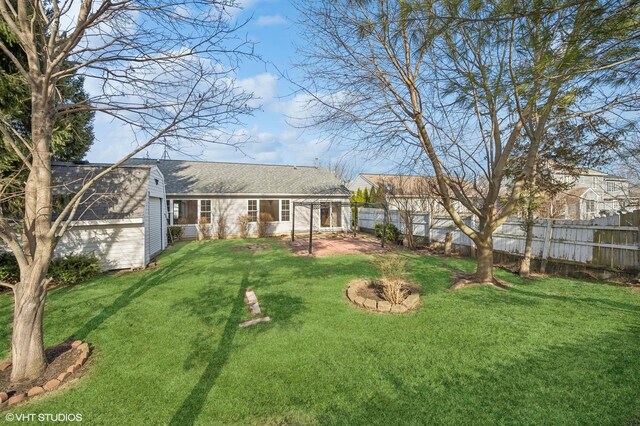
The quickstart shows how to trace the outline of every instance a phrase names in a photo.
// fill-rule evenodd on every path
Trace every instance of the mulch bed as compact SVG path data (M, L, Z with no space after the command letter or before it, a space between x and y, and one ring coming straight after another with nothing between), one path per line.
M35 394L37 394L57 388L60 384L76 373L79 368L83 365L89 354L89 348L87 344L79 341L68 340L53 347L48 348L44 351L47 362L47 366L44 373L37 378L28 381L17 383L12 383L10 379L12 367L6 367L9 361L2 362L2 368L4 368L0 373L0 408L6 406L5 400L9 399L9 405L12 405L12 397L22 395L31 397L33 394L25 395L30 391L38 387L43 388Z

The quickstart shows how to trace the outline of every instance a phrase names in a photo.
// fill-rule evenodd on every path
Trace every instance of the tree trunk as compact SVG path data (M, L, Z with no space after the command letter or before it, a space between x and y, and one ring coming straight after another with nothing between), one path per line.
M522 259L520 264L519 275L523 277L528 277L530 274L530 267L532 251L533 234L534 222L534 214L532 209L529 210L527 214L526 225L526 231L525 244L524 255Z
M411 249L415 248L415 244L413 234L413 218L411 212L405 212L402 216L405 228L406 247L411 248Z
M445 236L444 245L444 255L446 256L450 256L452 251L452 242L453 234L452 232L448 232Z
M46 367L46 361L44 351L43 328L43 316L46 294L46 289L44 279L44 273L35 271L28 276L35 277L30 281L22 281L16 288L14 294L15 301L11 345L12 365L11 382L22 382L39 377L44 371Z
M43 317L46 294L46 276L55 246L55 237L50 233L52 197L51 184L51 153L50 148L54 122L54 107L51 92L55 84L47 86L42 78L35 78L32 88L31 107L31 137L33 145L31 152L31 169L25 185L25 210L23 228L23 249L27 264L20 267L20 281L14 289L14 314L11 344L12 362L11 382L21 382L41 376L47 366L44 351L43 328ZM30 62L30 68L35 65Z
M479 283L493 283L493 250L492 239L490 236L488 240L480 244L476 242L477 250L477 267L474 278Z

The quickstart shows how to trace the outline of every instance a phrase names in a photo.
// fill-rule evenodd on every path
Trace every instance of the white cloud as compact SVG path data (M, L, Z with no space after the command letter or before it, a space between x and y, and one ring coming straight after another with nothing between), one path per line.
M263 73L245 79L241 79L236 82L237 86L247 93L251 93L254 95L254 99L249 104L250 106L255 107L263 106L272 102L276 94L277 86L277 80L276 76L270 73Z
M274 15L264 15L259 17L256 21L256 25L261 26L268 26L281 25L287 22L285 18L279 14Z

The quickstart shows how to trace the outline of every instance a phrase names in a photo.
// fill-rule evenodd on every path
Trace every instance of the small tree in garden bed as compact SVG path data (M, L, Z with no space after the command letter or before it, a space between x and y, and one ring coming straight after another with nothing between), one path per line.
M251 217L249 215L245 214L240 214L236 220L236 223L238 227L239 233L241 238L247 238L249 229L249 225L251 221Z
M180 240L183 234L183 228L180 226L169 226L167 230L170 242L172 243L176 242Z
M199 219L197 227L198 229L198 240L203 240L210 239L210 220L207 218L203 217Z
M407 273L406 269L407 261L404 257L397 255L378 255L374 257L373 262L383 277L379 280L380 286L380 296L384 299L393 304L400 304L407 297L408 293L405 280Z
M269 213L265 212L261 213L260 213L257 224L258 228L258 237L262 238L267 236L268 232L268 224L273 221L273 217Z
M223 215L219 215L216 222L217 226L216 230L217 238L220 239L226 239L227 235L227 224L226 217Z

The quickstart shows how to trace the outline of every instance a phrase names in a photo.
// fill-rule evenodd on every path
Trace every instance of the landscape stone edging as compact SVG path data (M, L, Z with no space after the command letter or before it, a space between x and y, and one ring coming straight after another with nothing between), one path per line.
M419 294L417 293L410 294L401 304L393 305L387 301L379 301L362 297L357 294L357 288L363 284L367 284L367 280L361 279L351 280L345 291L348 300L357 306L366 310L385 313L404 313L416 309L419 304Z
M50 380L39 386L34 386L25 392L17 393L9 396L8 392L0 391L0 411L8 406L12 406L25 401L33 397L56 389L65 381L70 377L85 363L88 358L90 349L88 343L77 340L72 343L70 350L79 350L80 354L74 364L68 367L66 371L58 375L57 378ZM6 360L0 363L0 371L4 371L12 365L10 360Z

